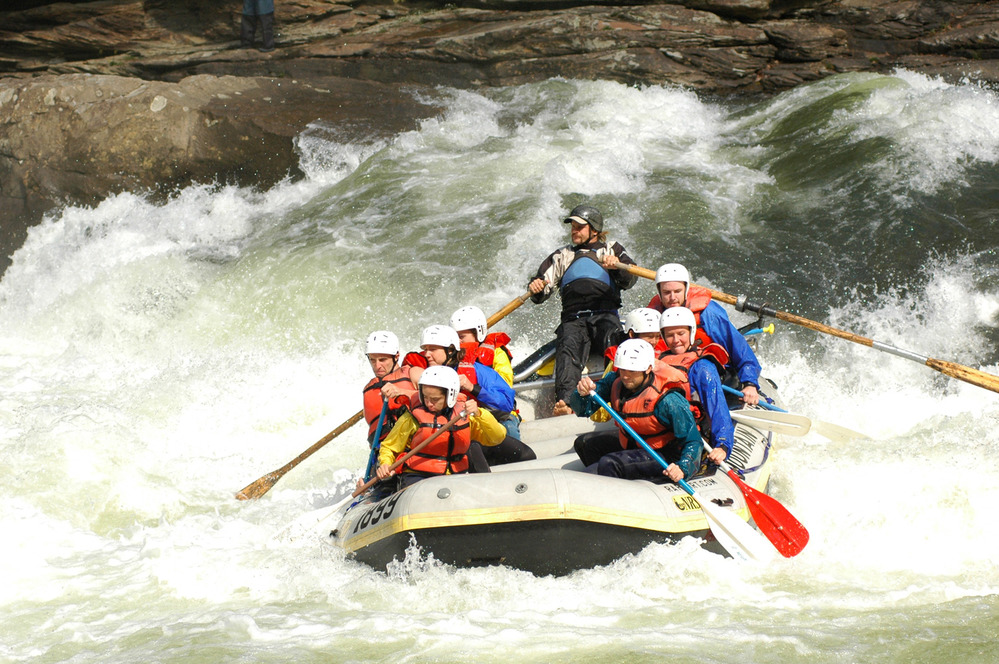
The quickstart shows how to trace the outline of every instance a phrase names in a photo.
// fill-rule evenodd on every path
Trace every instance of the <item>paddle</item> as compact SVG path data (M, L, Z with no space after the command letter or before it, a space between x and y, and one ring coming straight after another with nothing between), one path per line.
M748 485L742 479L726 462L722 461L719 466L735 483L743 494L757 527L783 556L790 558L800 553L809 541L809 533L801 523L775 498ZM706 451L712 451L706 440L702 441Z
M745 560L767 561L772 558L772 550L765 543L763 539L748 523L743 521L733 512L720 508L702 497L685 480L681 479L676 483L700 504L703 513L716 540L731 556ZM593 390L590 394L651 457L665 469L669 466L631 426L620 417L601 396Z
M300 455L281 468L265 475L248 485L238 492L235 497L240 500L256 499L263 495L272 488L281 477L309 456L317 451L363 417L363 411L359 411ZM511 301L487 319L487 326L491 326L497 323L519 307L531 296L529 291Z
M751 409L729 411L732 420L760 429L772 431L776 433L794 436L803 436L807 434L811 427L812 422L804 416L788 413Z
M460 418L466 413L462 411L454 414L446 424L429 438L420 443L398 458L390 465L389 470L393 471L400 467L409 459L443 434L449 431ZM316 517L314 523L318 524L333 515L349 502L369 489L379 481L379 477L373 477L342 500L327 508L322 508L322 513ZM303 516L293 522L292 526L302 523ZM289 525L283 532L292 529Z
M283 467L261 477L245 487L234 496L240 500L256 499L263 495L272 488L275 483L289 471L353 425L361 419L364 411L359 411Z
M388 399L383 398L383 404L372 442L368 463L366 467L364 480L368 481L371 477L380 447L381 435L382 428L388 411Z
M713 299L735 306L736 311L750 311L782 320L823 333L844 339L923 364L943 374L995 392L999 392L999 377L976 369L955 363L924 356L858 335L831 327L790 313L779 311L767 306L748 302L746 296L737 297L711 289L707 289ZM619 263L618 268L638 276L654 280L655 272L646 268Z
M804 416L794 415L768 402L764 399L760 399L759 406L769 411L775 411L769 415L769 421L792 421L782 417L781 414L810 422L812 430L836 442L843 442L860 438L869 438L869 436L842 426L819 420L808 420ZM741 396L742 392L728 386L723 385L723 391L736 396ZM759 411L731 411L731 413L750 412L759 419L765 418ZM800 433L795 433L791 430L785 431L778 431L778 433L787 433L791 435L804 435L807 430Z

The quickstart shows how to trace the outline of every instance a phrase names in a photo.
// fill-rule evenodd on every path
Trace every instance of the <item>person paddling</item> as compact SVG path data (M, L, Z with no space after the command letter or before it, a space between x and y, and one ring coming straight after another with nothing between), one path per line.
M742 400L749 405L756 405L759 401L759 378L761 367L756 355L743 336L733 324L724 308L712 300L709 289L691 284L688 270L682 264L670 263L661 266L656 272L655 283L657 293L650 301L647 307L662 312L671 307L686 307L693 312L697 326L697 338L695 342L704 345L717 342L728 354L729 361L725 368L738 383L743 395Z
M381 439L385 437L399 417L406 409L408 400L416 394L416 388L410 377L410 367L399 365L400 346L397 336L390 331L380 330L371 333L366 340L366 355L374 376L363 388L363 411L364 417L369 426L368 441L370 446L375 446L374 438L384 401L388 401L388 407L382 428Z
M487 410L480 409L474 399L469 399L461 392L458 374L450 367L432 366L422 372L418 382L418 392L409 411L400 417L382 443L376 475L381 480L388 479L394 472L389 468L397 457L432 436L448 422L454 414L464 412L447 434L440 436L404 463L399 474L399 489L404 488L429 477L468 472L469 462L467 454L473 439L486 446L496 445L506 437L505 430Z
M673 481L691 478L699 468L701 449L701 438L686 397L682 377L672 381L670 371L655 371L656 361L653 347L641 339L629 339L620 344L614 361L616 369L596 382L583 375L570 399L570 406L579 417L587 417L600 407L589 395L594 390L669 463L666 471L642 449L636 449L631 437L618 425L611 441L616 442L616 450L605 444L601 450L596 443L591 451L597 458L581 458L588 471L602 475L627 479L654 479L664 475Z
M591 205L578 205L563 222L570 225L570 243L552 252L541 264L529 285L532 302L542 304L558 288L562 302L561 321L555 332L557 340L555 374L556 403L553 409L554 416L571 412L567 405L592 349L602 354L608 346L618 342L623 336L618 311L621 305L620 292L633 286L638 277L617 268L618 262L635 265L620 243L608 241L601 212Z
M672 307L663 312L660 318L661 336L667 349L659 355L660 361L682 368L687 372L691 392L690 401L704 416L698 423L702 434L712 448L706 459L717 465L726 460L731 452L734 441L734 429L718 370L728 362L728 355L720 345L714 343L694 346L697 328L694 313L684 307Z

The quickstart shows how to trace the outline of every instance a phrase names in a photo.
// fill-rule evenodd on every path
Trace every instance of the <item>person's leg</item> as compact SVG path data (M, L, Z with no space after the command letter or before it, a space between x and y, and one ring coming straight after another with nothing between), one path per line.
M243 13L241 19L241 35L240 39L242 48L251 48L254 40L256 16Z
M588 467L598 462L600 458L609 453L622 450L617 430L605 430L585 433L578 436L574 442L574 449L583 464Z
M508 436L496 446L484 446L481 448L485 458L491 466L501 465L515 462L532 460L537 458L533 450L528 446L519 440Z
M621 322L617 314L611 313L602 313L590 317L590 332L594 350L602 355L608 347L617 345L627 337L627 333L623 332Z
M582 374L582 370L586 363L590 349L590 337L585 319L577 319L563 322L556 331L558 342L556 351L555 382L556 399L568 402L570 395L576 388Z
M520 440L521 436L519 427L520 417L515 413L511 413L509 417L501 422L506 430L509 437Z
M274 26L274 12L258 15L258 17L261 26L262 40L262 45L259 50L263 52L273 51L274 47L273 24Z
M483 447L478 441L472 441L468 451L466 454L469 464L468 472L473 473L490 473L489 464L483 452Z
M655 461L643 450L623 450L604 455L597 464L597 474L625 479L656 479L662 475L663 469L659 462Z

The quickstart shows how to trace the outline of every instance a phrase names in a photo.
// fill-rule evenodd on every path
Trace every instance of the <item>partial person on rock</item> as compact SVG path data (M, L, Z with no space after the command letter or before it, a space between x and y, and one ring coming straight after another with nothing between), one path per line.
M270 52L274 50L274 0L243 0L243 5L241 25L241 48L252 48L255 40L255 33L259 25L261 33L261 46L257 49L261 52Z

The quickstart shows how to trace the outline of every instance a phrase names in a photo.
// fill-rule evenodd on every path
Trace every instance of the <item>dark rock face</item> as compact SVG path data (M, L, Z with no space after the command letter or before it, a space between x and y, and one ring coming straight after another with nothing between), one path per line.
M463 87L514 85L559 76L647 84L676 83L710 94L767 94L843 71L888 71L897 66L947 77L999 81L999 3L955 0L678 0L670 4L646 0L461 0L449 3L375 0L277 0L277 50L267 54L239 47L239 1L169 0L102 0L53 4L38 0L8 0L0 14L0 83L0 269L22 240L25 227L58 202L89 203L121 189L160 189L197 181L223 180L267 186L297 170L292 139L313 119L337 123L357 137L407 128L435 110L415 101L407 89L445 85Z

